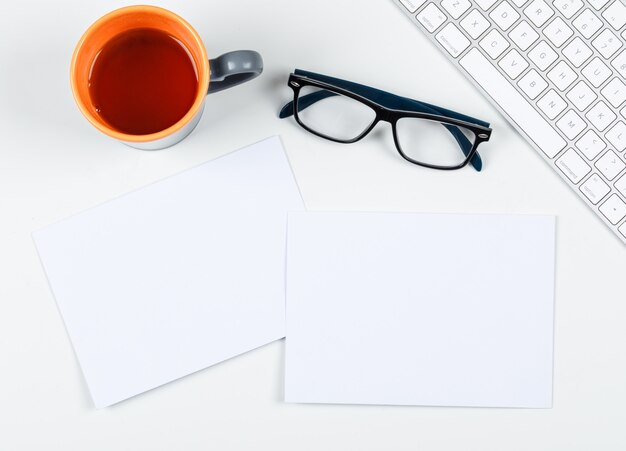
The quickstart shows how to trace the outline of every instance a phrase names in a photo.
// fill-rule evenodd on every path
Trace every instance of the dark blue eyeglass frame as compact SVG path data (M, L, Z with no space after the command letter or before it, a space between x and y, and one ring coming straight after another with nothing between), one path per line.
M477 151L480 144L489 140L492 132L489 123L457 112L423 102L399 96L360 84L302 70L297 69L289 76L288 85L294 92L294 100L285 105L280 111L279 118L285 118L293 115L300 126L318 136L338 143L351 143L361 140L381 121L391 123L396 148L402 157L413 164L435 169L448 170L460 169L470 163L479 172L482 168L482 161ZM434 165L413 159L405 154L400 144L397 131L397 121L402 118L419 118L438 122L450 132L458 144L465 157L463 162L455 166L444 166ZM360 102L374 110L375 117L371 124L359 135L352 139L344 140L321 133L307 126L300 118L298 113L319 101L335 95L343 95ZM311 86L323 89L300 97L300 89L305 86ZM475 138L472 143L462 129L469 131Z

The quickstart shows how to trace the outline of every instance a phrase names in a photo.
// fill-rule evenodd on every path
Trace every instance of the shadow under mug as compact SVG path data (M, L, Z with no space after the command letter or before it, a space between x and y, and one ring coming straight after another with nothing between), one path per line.
M261 74L264 64L259 53L248 50L230 52L211 60L208 59L206 49L200 37L190 24L176 14L162 8L151 6L130 6L115 10L97 20L83 35L77 45L72 58L70 74L72 92L82 114L98 129L107 135L135 148L146 150L156 150L171 146L182 140L195 128L203 112L206 95L232 87L256 77ZM180 40L188 49L198 71L198 79L196 96L191 107L181 119L171 126L158 132L144 135L134 135L121 132L108 125L98 113L90 98L89 87L90 72L96 57L106 43L121 33L131 29L152 28L166 33Z

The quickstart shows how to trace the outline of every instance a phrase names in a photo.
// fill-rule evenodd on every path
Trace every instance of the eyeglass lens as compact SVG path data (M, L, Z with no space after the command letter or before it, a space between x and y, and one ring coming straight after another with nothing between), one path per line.
M315 132L334 139L344 141L354 140L370 127L376 116L375 111L365 104L346 96L331 91L310 86L305 86L300 89L298 100L299 109L298 117L304 125ZM303 107L312 101L316 100L308 106Z
M407 158L413 161L443 167L454 167L462 164L467 158L455 135L459 137L464 136L473 145L476 139L475 134L466 128L447 125L437 121L420 118L403 117L396 122L396 132L400 149Z

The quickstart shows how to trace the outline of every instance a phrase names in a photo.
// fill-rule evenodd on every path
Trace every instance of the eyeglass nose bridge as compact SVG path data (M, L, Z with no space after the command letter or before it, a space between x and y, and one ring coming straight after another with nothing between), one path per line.
M391 111L385 110L380 110L378 113L376 122L380 122L378 121L386 122L392 125L394 125L395 119L395 115L393 115Z

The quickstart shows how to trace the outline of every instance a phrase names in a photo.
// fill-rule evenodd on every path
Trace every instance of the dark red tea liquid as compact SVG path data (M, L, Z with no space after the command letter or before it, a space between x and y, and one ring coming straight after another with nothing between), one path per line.
M161 131L175 124L189 111L196 97L198 84L198 77L194 61L184 44L168 34L155 29L132 29L120 34L105 45L94 61L89 80L89 90L92 103L105 122L118 131L135 135L143 135Z

